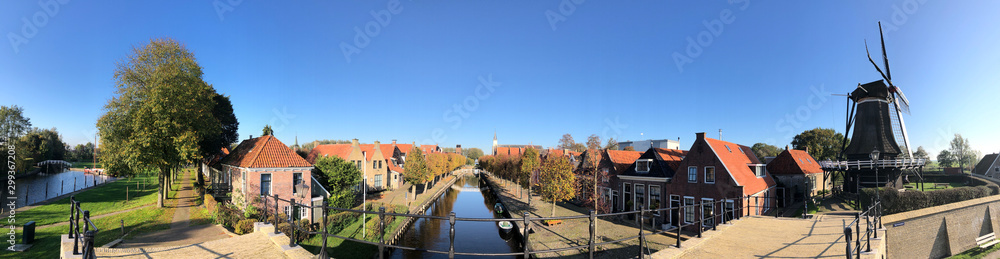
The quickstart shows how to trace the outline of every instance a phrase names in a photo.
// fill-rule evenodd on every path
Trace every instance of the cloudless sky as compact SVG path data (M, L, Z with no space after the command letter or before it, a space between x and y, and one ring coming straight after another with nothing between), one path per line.
M720 128L725 140L747 145L762 142L784 147L796 133L818 127L844 131L847 100L830 93L848 93L859 84L882 79L865 57L865 40L881 67L878 22L882 20L893 78L910 99L912 114L904 116L913 147L924 146L933 158L957 132L968 138L974 147L986 154L1000 151L998 108L1000 64L999 2L989 1L624 1L402 1L390 9L391 1L314 1L272 2L250 1L40 1L5 1L0 9L0 67L0 105L21 105L35 127L57 128L69 145L93 141L96 123L106 102L115 95L115 64L152 38L170 37L184 43L204 69L204 80L231 98L240 126L240 139L260 135L264 124L271 124L277 137L287 144L323 139L359 139L365 143L398 141L489 149L495 130L501 144L534 144L554 147L562 134L571 133L579 143L596 133L604 140L679 139L685 149L700 131L717 138ZM359 51L345 56L343 45L351 45ZM677 65L679 55L691 61Z

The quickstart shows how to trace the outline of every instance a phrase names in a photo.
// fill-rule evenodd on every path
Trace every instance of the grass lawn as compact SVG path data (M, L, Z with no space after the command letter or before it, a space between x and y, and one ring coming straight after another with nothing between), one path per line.
M149 175L141 175L131 179L126 178L99 186L75 195L77 201L80 201L84 210L90 210L91 216L95 216L156 203L157 193L156 177L153 173ZM37 226L46 225L69 220L70 199L67 197L48 204L39 206L17 214L17 221L22 224L31 221L35 221ZM145 190L142 190L142 183L145 179L146 183ZM128 191L128 201L126 201L126 187ZM136 190L136 183L139 183L140 189Z
M101 163L96 163L96 164L92 161L81 161L79 162L72 162L71 165L72 168L82 168L86 167L91 168L95 168L95 164L96 166L97 167L103 168Z
M140 234L161 230L168 229L173 216L173 208L160 209L160 208L149 207L129 212L94 220L94 223L100 231L99 231L95 241L95 246L101 246L121 237L121 220L124 220L126 232L131 232L130 236L136 236ZM36 230L36 236L35 245L26 252L22 253L6 251L0 253L0 258L58 258L60 247L59 239L61 235L69 233L69 225L45 228ZM81 206L86 209L86 202Z
M949 185L949 186L942 188L936 188L935 185L939 183L923 183L924 192L925 191L936 190L952 188L965 186L965 184L961 182L952 182L948 183L945 183ZM906 187L911 187L916 189L914 190L920 190L920 183L908 183L910 184L905 184Z
M952 259L975 259L982 258L996 251L1000 250L1000 245L994 245L987 249L980 249L979 247L975 247L971 249L956 255L947 258Z
M327 251L328 255L335 256L339 258L370 258L377 253L377 246L350 241L334 237L328 237L327 242ZM362 231L363 225L361 220L357 220L337 234L338 236L362 239ZM322 235L316 235L303 241L300 245L308 251L315 254L318 253L322 244ZM396 229L400 227L403 217L397 216L395 220L386 227L386 232L383 237L386 241L395 233ZM374 218L369 215L369 221L378 219ZM368 241L378 242L376 238Z

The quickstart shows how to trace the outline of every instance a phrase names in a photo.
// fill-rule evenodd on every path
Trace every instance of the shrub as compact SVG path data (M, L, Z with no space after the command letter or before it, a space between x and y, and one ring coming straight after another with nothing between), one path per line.
M278 223L278 230L286 235L290 237L292 232L292 225L286 222ZM295 230L296 237L295 237L297 244L303 241L307 238L307 234L303 233L303 230L308 228L303 227L302 228L300 224L300 228ZM304 220L298 224L304 223L308 224L308 220Z
M379 224L379 220L375 216L374 218L370 218L365 224L366 231L365 235L365 239L370 240L377 240L377 238L380 232Z
M360 218L356 213L352 212L341 212L333 215L329 215L327 219L328 229L329 233L338 233L351 224L352 224Z
M234 227L238 222L241 218L242 214L239 210L230 206L222 205L217 206L214 215L216 225L217 224L221 224L226 227Z
M244 220L240 220L235 226L233 226L235 234L241 235L251 233L253 230L253 225L255 221L256 220L250 219L242 219Z
M979 198L986 197L995 194L995 187L987 185L982 186L966 187L961 187L930 191L923 192L919 191L913 191L899 192L893 189L881 189L879 193L883 202L883 213L887 215L937 206ZM866 208L870 205L876 194L874 188L866 188L862 189L861 196L862 207Z

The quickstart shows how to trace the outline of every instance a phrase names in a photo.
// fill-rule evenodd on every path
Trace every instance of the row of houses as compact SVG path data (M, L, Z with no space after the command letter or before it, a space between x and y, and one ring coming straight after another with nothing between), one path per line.
M763 163L748 146L706 137L704 133L696 133L696 139L688 150L672 149L651 147L645 151L605 150L589 150L581 155L577 171L579 175L593 166L582 162L587 161L589 156L597 156L596 170L603 176L598 182L600 195L614 211L634 211L640 208L655 209L693 205L705 203L701 213L721 216L723 209L714 205L725 206L726 216L732 218L734 210L741 209L741 213L762 214L773 209L779 180L789 190L798 189L815 194L821 186L831 184L824 180L819 165L806 151L786 149L768 164ZM685 210L681 216L679 211L673 210L668 213L653 214L664 227L675 225L679 220L688 223L695 222L698 215L695 210ZM715 219L708 219L702 224L709 226L716 224Z
M323 199L331 195L319 183L313 174L315 161L321 157L336 156L353 163L363 172L368 191L390 190L400 187L407 154L413 147L417 147L425 154L444 152L438 145L397 144L394 139L391 144L381 144L378 140L371 144L360 144L356 138L349 144L338 144L318 145L304 158L272 135L244 140L232 151L225 149L202 166L202 171L210 179L216 199L227 199L240 208L263 205L260 197L276 195L283 199L295 199L297 203L322 204ZM278 206L286 213L314 222L321 217L321 211L302 208L297 211L291 211L289 202L278 202ZM457 145L455 152L461 153L461 146Z

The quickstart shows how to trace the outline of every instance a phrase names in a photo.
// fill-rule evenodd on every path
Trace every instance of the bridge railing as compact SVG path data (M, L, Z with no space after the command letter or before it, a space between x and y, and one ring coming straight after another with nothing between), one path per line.
M95 238L99 230L90 218L90 210L81 210L80 202L75 200L75 196L71 196L70 199L71 210L69 222L69 238L74 238L73 251L74 255L82 255L82 258L96 258L94 246ZM83 219L83 232L80 231L80 220Z
M705 230L715 230L717 225L729 223L744 216L759 215L775 208L777 197L749 196L709 201L703 200L698 203L666 208L650 209L638 206L638 210L603 214L598 214L593 210L587 215L552 217L532 217L525 212L521 218L469 218L459 217L453 212L448 216L439 216L386 212L385 207L380 207L377 212L333 207L325 204L316 206L300 203L294 199L284 199L277 196L266 195L262 198L264 205L264 219L271 219L274 226L287 221L291 226L289 236L289 246L296 246L297 234L322 235L322 243L319 254L320 258L327 258L327 238L332 237L377 246L380 258L384 257L387 248L443 254L452 258L456 255L479 256L523 256L572 250L586 250L592 259L597 248L606 245L638 239L640 244L638 253L641 256L650 254L646 240L646 236L670 233L675 235L677 248L681 246L681 230L687 228L686 232L700 237ZM498 222L502 221L521 222L523 226L521 230L523 252L493 253L485 253L466 251L454 251L456 221L485 222ZM397 216L447 221L449 225L449 250L438 250L390 244L385 242L385 218ZM531 250L529 244L531 226L547 220L572 220L575 219L587 219L589 228L589 242L581 245L541 250ZM327 214L330 210L342 212L367 213L377 217L378 222L378 238L376 242L328 233ZM609 217L633 214L638 227L638 233L620 239L602 242L597 242L596 222L599 217ZM322 209L321 230L313 231L301 228L296 222L301 219L290 212L288 218L268 217L267 213L280 213L278 202L291 206L290 211L297 211L302 208ZM678 216L664 228L657 228L660 222L672 214ZM648 222L654 227L648 229ZM777 216L779 211L771 211Z

